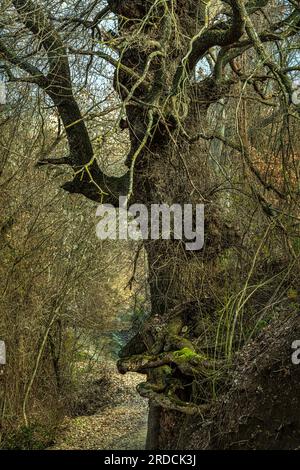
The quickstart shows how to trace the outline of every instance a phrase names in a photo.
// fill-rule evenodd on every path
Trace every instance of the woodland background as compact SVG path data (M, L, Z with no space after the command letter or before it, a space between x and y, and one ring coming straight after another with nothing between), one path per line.
M50 61L44 36L32 32L22 16L23 1L1 0L0 5L0 73L7 90L7 105L0 105L0 292L0 338L7 344L8 362L0 379L0 445L4 448L45 448L54 442L64 417L78 414L83 387L95 387L95 378L109 359L116 361L118 352L142 327L151 315L151 266L145 248L141 243L100 241L95 237L97 201L85 198L65 186L66 178L72 178L74 166L57 166L53 160L69 154L70 144L59 107L39 82L27 76L34 72L25 62L46 72L45 57ZM223 79L230 80L230 87L214 88L202 99L207 103L205 122L201 113L193 125L200 134L192 158L180 150L177 161L166 158L170 133L177 140L174 121L169 112L161 118L168 131L159 136L164 160L156 157L147 177L162 200L174 183L177 192L201 193L209 203L217 201L218 208L209 209L208 243L200 257L174 254L168 269L186 289L179 305L188 305L190 320L181 329L182 338L191 339L210 366L196 380L196 403L207 406L218 401L228 389L232 367L242 376L249 365L248 377L255 377L255 361L266 344L274 348L262 356L272 358L280 345L290 354L291 341L296 339L300 298L300 213L299 204L300 182L299 106L292 102L278 77L282 72L295 88L299 82L299 2L274 0L267 2L243 2L256 11L251 17L258 33L282 21L277 37L265 42L265 51L273 62L262 61L255 48L245 47L225 66ZM96 162L105 174L121 176L127 172L128 153L138 132L124 111L124 100L134 100L144 106L143 97L132 82L126 98L119 92L114 69L128 67L127 50L137 59L133 72L145 68L144 82L154 80L148 59L156 45L147 36L154 26L144 14L134 12L135 24L127 11L119 13L119 2L68 1L52 0L45 3L51 23L67 46L73 93L88 131ZM210 446L203 423L180 413L176 417L176 439L170 430L175 422L167 414L161 424L169 436L162 445L176 447L184 435L192 436L190 442L196 449ZM196 85L214 76L220 61L221 46L212 46L197 63L191 79ZM180 27L184 8L176 10L178 2L173 2L176 31L169 36L170 49L176 38L184 49L187 31ZM219 9L231 7L233 2L208 2L211 25L218 19ZM222 418L228 423L237 410L221 411ZM294 333L281 344L285 324ZM174 285L170 294L171 300L177 299ZM267 443L257 437L256 444L267 447ZM39 2L27 2L32 11ZM281 72L276 74L272 68L275 62ZM274 364L269 362L265 370L274 370ZM145 168L136 170L145 178ZM157 28L161 27L158 11ZM132 72L129 80L137 80Z

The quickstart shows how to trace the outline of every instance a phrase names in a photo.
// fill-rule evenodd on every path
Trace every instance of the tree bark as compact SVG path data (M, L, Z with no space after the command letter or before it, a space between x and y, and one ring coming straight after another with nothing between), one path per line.
M205 305L213 304L213 300L208 298L209 286L217 277L216 262L217 257L236 242L235 233L230 230L223 219L217 200L211 200L210 196L214 183L209 155L205 141L189 139L199 133L199 122L204 128L207 118L207 111L210 105L218 100L230 88L230 84L210 78L199 83L184 77L189 70L185 71L181 66L182 50L189 50L189 42L180 46L181 50L169 49L170 43L161 43L161 47L167 47L162 56L151 43L152 36L162 40L168 32L164 29L158 32L148 27L148 44L128 48L122 56L122 64L142 75L148 69L147 80L140 86L136 87L136 82L121 71L116 72L115 84L122 100L126 103L127 122L130 130L131 150L126 162L131 171L131 203L142 203L150 210L152 204L179 204L183 208L184 204L206 204L206 241L203 251L186 251L185 240L149 240L144 243L148 258L149 282L151 297L151 319L131 345L124 350L118 367L122 373L137 367L136 344L140 340L139 354L158 355L170 351L183 356L187 353L186 364L179 366L173 362L166 366L151 367L144 371L148 380L141 389L143 396L150 397L149 429L147 449L166 449L178 434L178 430L186 414L190 414L203 405L205 397L198 394L194 374L196 367L193 363L195 350L193 345L201 331L199 307L204 304L201 298L206 291ZM144 18L152 2L124 2L110 2L111 9L118 15L126 16L129 20L124 23L121 16L119 23L120 33L127 33L132 27L131 19ZM185 4L178 2L177 9L182 26L192 38L203 27L205 12L201 12L195 22L195 13L200 3L191 1ZM193 68L192 62L205 46L195 43L195 49L190 57L189 67ZM242 34L242 22L234 33L238 36ZM227 40L231 40L232 29L229 27ZM128 95L133 88L132 100L128 103ZM146 104L142 107L134 104L134 100ZM165 98L173 88L173 97ZM144 54L143 47L148 47L148 54ZM167 28L167 24L162 23L159 28ZM155 109L165 110L163 115ZM185 89L181 96L181 87Z

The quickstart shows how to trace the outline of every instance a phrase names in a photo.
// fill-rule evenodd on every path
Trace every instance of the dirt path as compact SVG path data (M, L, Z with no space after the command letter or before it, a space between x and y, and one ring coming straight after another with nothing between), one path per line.
M147 428L147 412L148 408L147 401L138 396L136 389L137 384L142 381L141 375L134 374L120 375L116 370L114 363L110 363L105 373L105 382L101 379L94 382L93 389L90 394L91 405L93 409L93 413L89 410L88 415L80 416L73 418L65 418L55 444L51 449L54 450L71 450L75 449L98 450L104 449L115 450L140 450L145 448L145 444ZM99 402L99 408L97 411L97 399Z

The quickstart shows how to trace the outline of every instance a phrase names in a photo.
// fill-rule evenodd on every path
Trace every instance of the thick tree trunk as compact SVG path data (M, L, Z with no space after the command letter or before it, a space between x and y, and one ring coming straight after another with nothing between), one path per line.
M125 356L133 355L132 361L139 360L134 357L135 353L158 356L168 353L176 353L184 348L196 353L201 352L195 344L203 332L206 320L213 314L215 299L209 295L211 284L217 285L218 271L216 260L221 253L235 243L235 233L230 231L223 220L216 200L210 200L208 196L214 184L208 153L203 142L190 144L184 136L178 135L175 143L169 138L158 131L136 164L132 202L145 204L150 210L151 204L190 204L205 204L206 215L205 226L205 241L204 250L187 252L185 242L181 240L145 240L145 248L148 256L149 280L151 294L152 318L147 324L140 339L143 343L137 352L137 339L133 345L135 350L126 347ZM195 403L201 405L209 397L203 394L203 383L201 394L197 389L194 367L179 367L180 371L173 364L171 373L162 366L144 368L151 391L143 389L141 394L150 399L149 429L147 444L148 449L168 449L178 437L178 431L186 418L186 413L191 413ZM191 135L197 132L199 114L202 114L202 124L206 118L206 111L200 107L189 118L188 125ZM159 404L170 391L172 381L174 388L173 403ZM129 366L122 361L118 366L125 373ZM186 170L185 161L188 161L189 171Z
M185 240L145 240L145 249L148 255L149 281L151 294L152 314L139 336L124 349L119 365L119 370L124 373L131 370L142 372L147 376L147 382L139 388L140 394L150 399L149 433L147 445L149 449L167 448L178 434L178 429L186 415L193 413L205 402L205 383L200 394L197 384L203 366L197 341L203 332L203 326L214 310L215 299L210 295L210 284L219 282L216 261L219 255L236 242L235 235L222 219L218 201L210 199L215 182L209 155L204 141L199 141L195 137L205 126L209 106L217 101L228 90L228 86L212 77L200 82L193 81L190 76L198 57L209 48L210 34L205 45L195 39L206 23L206 2L176 2L177 26L184 31L179 45L177 40L176 31L172 26L172 18L162 5L151 2L118 2L111 0L108 5L119 17L120 34L131 35L138 23L137 19L147 22L138 44L134 42L122 53L122 64L145 79L139 80L121 70L116 72L115 88L125 105L131 142L131 150L126 162L130 170L130 203L142 203L150 210L152 204L185 205L205 204L206 216L205 234L206 238L204 249L200 251L186 251ZM226 43L243 32L242 22L238 22L236 32L230 26L223 38ZM149 18L159 18L156 29ZM222 35L217 32L218 44Z

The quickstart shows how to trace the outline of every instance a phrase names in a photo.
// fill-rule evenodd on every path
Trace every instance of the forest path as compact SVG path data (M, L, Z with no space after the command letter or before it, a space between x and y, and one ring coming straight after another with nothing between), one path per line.
M107 364L101 378L93 382L92 388L89 389L89 397L83 398L86 415L65 418L62 424L54 446L49 450L72 450L77 449L84 450L141 450L145 448L147 428L147 418L148 406L147 401L141 398L136 391L136 386L143 381L143 376L136 374L127 374L123 377L116 369L115 363L111 361ZM91 410L87 408L87 400L90 400Z

